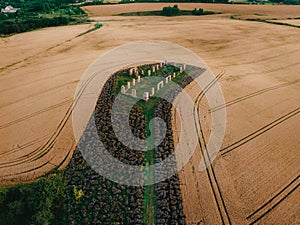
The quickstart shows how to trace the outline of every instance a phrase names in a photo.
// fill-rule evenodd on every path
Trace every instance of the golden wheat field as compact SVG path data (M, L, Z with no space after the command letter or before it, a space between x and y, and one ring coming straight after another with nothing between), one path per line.
M210 116L211 111L226 107L227 112L226 133L220 152L210 168L201 172L197 169L201 152L198 148L187 164L179 173L183 206L187 224L300 224L300 194L299 190L300 176L300 73L300 28L253 21L247 21L243 19L261 17L298 25L300 20L288 20L300 16L300 6L258 5L188 4L178 3L179 9L192 9L201 7L205 9L224 13L214 15L169 17L153 16L141 17L113 16L125 12L158 10L173 3L141 3L137 4L90 6L84 8L94 20L103 24L102 28L82 36L77 36L93 26L92 24L50 28L20 34L0 39L0 139L0 184L9 184L32 181L58 165L63 168L68 164L76 145L73 135L71 111L74 95L78 82L89 65L105 52L125 43L144 40L160 40L176 43L191 50L201 57L219 78L226 104L210 110L204 97L199 104L201 111L200 119L205 138L209 139L210 125L206 121ZM192 82L186 89L195 100L201 90ZM230 15L237 15L241 20L230 19Z

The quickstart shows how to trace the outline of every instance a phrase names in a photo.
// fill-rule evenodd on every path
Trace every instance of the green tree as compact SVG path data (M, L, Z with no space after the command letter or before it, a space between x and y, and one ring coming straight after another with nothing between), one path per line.
M162 15L167 16L177 16L181 14L181 12L179 8L178 9L178 5L174 5L173 7L169 6L168 7L164 7L162 11Z

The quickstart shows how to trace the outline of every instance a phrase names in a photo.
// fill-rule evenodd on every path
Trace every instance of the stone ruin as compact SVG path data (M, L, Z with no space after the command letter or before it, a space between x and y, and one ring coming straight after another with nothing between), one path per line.
M128 80L127 85L127 91L126 88L123 84L121 87L121 93L124 94L131 88L131 84L132 82L132 86L136 86L136 80L138 84L139 83L141 82L141 76L140 76L138 71L139 71L137 67L133 67L135 68L131 68L129 71L130 76L133 76L131 75L135 74L137 79L133 78L131 83ZM171 75L167 75L169 76L165 77L165 83L163 80L156 84L156 91L158 91L164 87L164 83L167 84L173 79L171 78L176 78L176 74L175 72ZM169 64L168 63L166 60L165 62L161 62L158 64L154 65L151 67L152 69L147 71L149 76L153 73L154 73L164 66ZM155 92L155 87L152 87L151 90L150 95L149 92L144 92L143 95L143 100L147 101L149 100L149 96L154 96ZM186 64L184 64L179 66L180 73L182 73L185 69L186 71ZM132 89L131 94L131 96L135 98L137 97L137 93L136 89ZM143 71L142 69L141 74L144 75L144 70ZM177 66L177 62L172 65Z

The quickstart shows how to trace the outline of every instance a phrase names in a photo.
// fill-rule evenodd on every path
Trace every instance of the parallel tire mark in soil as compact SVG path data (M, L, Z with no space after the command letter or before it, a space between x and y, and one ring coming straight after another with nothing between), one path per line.
M200 118L198 109L201 101L207 91L225 74L225 70L222 70L216 77L216 78L211 81L199 94L195 102L196 104L194 107L194 120L195 126L198 136L198 142L200 146L201 153L206 167L206 171L213 194L214 198L218 211L221 220L223 225L227 224L232 225L231 220L224 201L216 176L212 163L210 156L208 152L205 140L203 131L201 127Z
M300 174L289 183L271 198L252 213L249 215L248 215L246 219L252 221L248 224L251 225L252 225L256 223L265 216L269 213L276 207L292 193L300 186Z
M25 149L37 143L41 142L49 136L50 135L45 135L37 139L33 140L21 145L17 144L17 146L12 148L9 150L1 153L0 156L1 157L5 156L6 155L12 154L20 150L21 149Z
M255 131L243 138L231 144L220 150L221 151L221 155L224 156L241 146L243 145L266 132L280 124L292 117L298 115L296 114L300 113L300 107L282 116L268 124L261 128Z
M268 69L263 71L259 71L259 73L264 74L266 74L280 71L281 70L282 70L296 66L299 66L300 65L300 61L298 62L288 64L284 64L284 66L280 66L276 68ZM248 72L250 73L246 73L241 76L243 77L251 75L257 75L257 72Z
M0 125L0 130L2 129L18 123L31 118L40 114L51 110L62 106L68 103L72 103L70 102L73 100L69 99L67 100L66 100L57 104L51 106L40 110L33 113L20 118L9 122L5 124Z
M249 94L238 98L230 101L224 104L213 108L208 111L213 112L214 112L225 107L229 107L230 106L238 103L244 100L257 96L270 91L276 90L280 88L286 87L291 85L296 84L300 82L300 79L294 81L281 84L267 88Z
M93 74L82 86L70 107L68 109L65 115L59 124L57 128L48 140L48 141L41 146L30 153L21 157L20 156L17 160L7 163L1 163L0 169L1 168L5 168L13 166L19 165L22 163L26 163L33 162L49 153L56 141L59 135L62 131L69 118L72 114L72 112L82 94L87 86L90 82L96 75L97 74ZM8 175L1 176L3 177L12 176L12 174ZM25 172L27 171L16 174L17 175L19 175L23 173L27 173Z
M271 59L277 58L282 56L284 55L288 55L292 53L298 52L299 50L300 49L295 49L297 50L294 50L287 52L276 55L273 55L259 60L255 60L247 62L239 63L230 64L230 66L246 65L262 62L267 61Z
M54 87L49 88L44 90L38 91L40 92L35 93L25 96L22 98L20 98L17 100L9 102L8 103L4 105L0 105L0 109L7 106L20 102L26 99L27 101L29 98L33 98L37 96L37 95L44 94L48 92L50 92L58 89L63 88L66 86L71 85L78 83L78 80L73 81L62 84L58 85Z

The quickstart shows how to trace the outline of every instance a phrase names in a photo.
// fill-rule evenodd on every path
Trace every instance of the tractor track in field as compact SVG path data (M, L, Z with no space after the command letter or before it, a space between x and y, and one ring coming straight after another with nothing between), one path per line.
M282 70L296 66L299 66L300 65L300 61L298 62L292 63L284 65L285 66L280 66L276 68L268 69L263 71L259 71L260 74L266 74L280 71L281 70ZM251 75L257 75L257 72L248 72L250 73L246 73L240 76L241 77L243 77Z
M33 98L37 96L38 95L44 94L48 92L54 91L58 89L63 88L66 86L70 85L74 85L74 84L78 83L78 80L74 80L74 81L69 82L55 86L56 87L53 87L40 91L36 93L31 94L27 96L14 101L9 102L4 105L0 105L0 109L16 103L23 101L23 100Z
M236 150L241 146L256 138L270 130L278 125L291 118L295 116L299 113L300 113L300 107L299 107L280 117L268 124L255 131L235 142L225 147L220 150L222 156L224 156Z
M237 98L233 100L229 101L226 103L222 105L220 105L209 110L209 112L214 112L226 107L228 107L232 105L236 104L240 102L248 99L254 97L258 96L267 92L276 90L282 88L290 86L296 84L300 82L300 79L297 79L297 80L281 84L277 85L257 91L241 97Z
M194 109L194 122L196 130L198 137L198 142L200 146L200 150L206 167L206 171L209 182L213 195L217 208L219 216L223 225L227 224L231 225L232 223L223 197L221 191L212 163L206 144L203 131L201 127L200 118L198 109L201 101L205 95L206 92L224 75L226 71L222 70L199 94L196 99Z
M266 61L280 57L285 55L289 55L293 53L298 52L300 51L299 49L295 49L297 50L291 50L291 51L276 55L274 55L261 59L253 60L248 62L234 63L229 65L229 66L233 66L246 65L258 63Z
M278 192L267 201L246 217L246 218L249 222L249 225L252 225L256 223L263 218L263 217L267 215L290 195L299 188L300 184L300 175L297 175L296 177L285 186Z
M7 151L1 153L0 156L1 157L8 156L6 155L12 154L20 150L21 149L25 149L33 145L42 141L48 137L50 135L45 135L40 138L36 139L35 139L31 141L25 143L21 145L17 144L16 147L14 147Z
M50 111L56 108L60 107L64 105L72 102L72 99L68 99L66 100L61 102L57 104L51 105L53 106L47 107L45 108L35 112L27 115L15 120L9 122L4 124L0 125L0 130L2 129L10 126L21 122L25 120L29 119L45 112Z
M27 154L20 157L13 161L2 163L0 163L0 168L8 168L14 166L15 166L26 163L30 163L36 161L50 152L56 141L56 140L62 131L66 124L72 114L72 112L77 103L87 86L96 75L97 74L93 74L82 86L82 87L78 92L78 93L75 97L71 105L70 105L63 118L58 125L57 128L43 145L37 148L33 151ZM14 175L18 175L26 173L31 172L44 166L50 163L50 162L53 158L52 156L52 158L42 165L38 167L30 169L30 170L20 172L16 174L10 174L4 175L1 177L10 177ZM66 159L72 150L72 149L73 148L69 149L64 160L58 165L57 166L61 165Z

